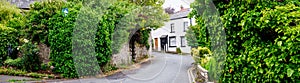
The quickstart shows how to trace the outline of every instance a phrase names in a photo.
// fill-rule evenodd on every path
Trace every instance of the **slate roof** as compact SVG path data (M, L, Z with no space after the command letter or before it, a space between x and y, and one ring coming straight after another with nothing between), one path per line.
M18 8L23 9L29 9L30 8L30 4L34 3L36 1L41 1L39 0L6 0L12 4L16 5Z
M185 11L181 11L174 13L176 14L171 14L170 16L170 20L173 20L187 17L190 12L190 9L185 9Z

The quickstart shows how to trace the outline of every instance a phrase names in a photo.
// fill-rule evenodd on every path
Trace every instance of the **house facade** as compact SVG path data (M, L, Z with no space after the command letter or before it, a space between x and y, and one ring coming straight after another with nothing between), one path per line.
M25 10L29 10L30 6L30 4L32 4L37 1L42 1L40 0L6 0L9 2L14 5L15 5L19 8Z
M171 14L170 17L170 21L164 23L166 24L162 27L152 31L151 33L152 37L152 41L153 47L152 45L154 51L175 52L176 52L176 48L180 48L183 53L189 53L191 52L191 48L192 47L188 46L185 35L187 30L188 30L189 26L194 25L195 25L195 20L196 19L192 18L191 19L187 17L191 10L182 8L182 9L174 14Z

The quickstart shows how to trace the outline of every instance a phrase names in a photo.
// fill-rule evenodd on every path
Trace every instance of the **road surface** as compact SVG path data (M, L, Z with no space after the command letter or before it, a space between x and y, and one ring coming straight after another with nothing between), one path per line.
M108 76L104 78L97 78L79 79L75 80L57 81L51 81L54 83L190 83L189 78L187 70L191 67L193 62L194 62L191 56L187 55L168 54L164 53L153 52L151 56L155 56L147 62L143 63L140 68L132 70L129 70L114 74L115 75Z

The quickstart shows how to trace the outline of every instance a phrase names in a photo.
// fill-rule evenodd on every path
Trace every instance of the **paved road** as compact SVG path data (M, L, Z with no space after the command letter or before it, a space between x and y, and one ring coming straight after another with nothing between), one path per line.
M1 75L0 76L0 83L10 83L7 81L14 80L35 80L33 78L25 77L15 76Z
M193 65L191 65L193 61L191 57L192 56L186 55L182 56L182 55L169 54L153 52L152 55L155 57L148 62L142 64L141 68L134 70L124 71L120 73L115 74L111 76L107 76L106 78L93 78L76 80L60 81L56 81L56 83L189 83L189 78L187 72L187 70Z

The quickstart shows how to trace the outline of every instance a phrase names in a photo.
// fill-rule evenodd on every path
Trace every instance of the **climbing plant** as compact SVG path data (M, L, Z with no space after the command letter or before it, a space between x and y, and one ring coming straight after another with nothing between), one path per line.
M219 11L220 16L222 20L226 33L227 47L226 53L226 58L224 63L224 67L222 71L221 79L218 81L225 82L292 82L300 82L299 77L299 62L298 58L300 57L299 48L300 44L299 37L300 39L299 18L299 1L291 0L275 0L263 1L241 0L235 0L231 1L225 0L214 0L215 5ZM196 18L201 18L201 14L197 13L203 10L198 10L202 5L196 5L191 7L195 8L191 14ZM201 24L206 22L197 21L197 23ZM198 41L203 39L203 37L197 39ZM201 0L196 0L199 2Z

